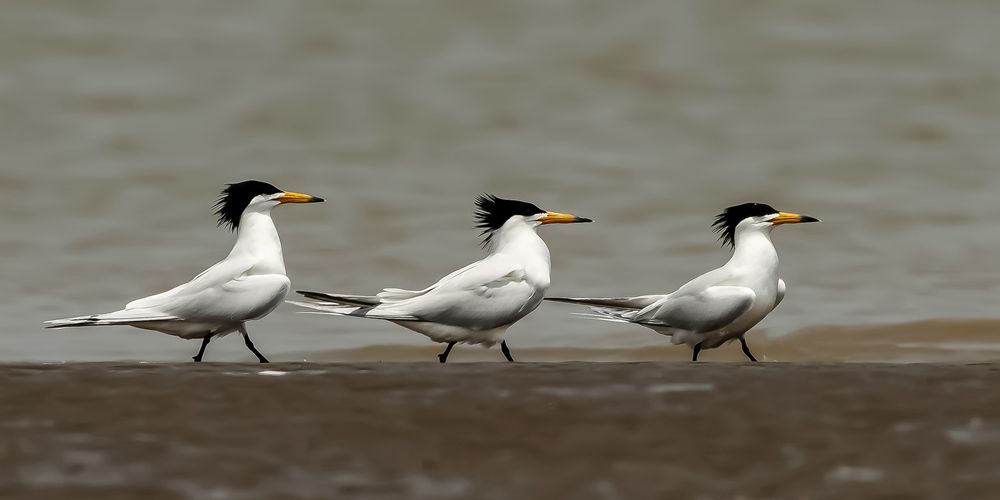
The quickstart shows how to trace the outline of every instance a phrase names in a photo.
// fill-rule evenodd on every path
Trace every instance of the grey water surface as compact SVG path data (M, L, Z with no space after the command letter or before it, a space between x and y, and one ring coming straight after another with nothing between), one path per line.
M935 318L994 318L1000 298L1000 209L1000 57L999 3L979 1L569 1L212 1L4 1L0 25L0 205L3 209L0 360L184 360L198 345L128 327L44 332L42 320L118 309L127 302L185 281L227 254L233 237L214 225L212 203L225 182L254 178L328 198L326 204L280 207L275 214L293 287L370 294L385 286L420 288L480 256L471 203L480 191L528 200L548 209L592 217L595 224L542 228L553 255L553 294L610 295L667 292L728 258L709 228L713 216L730 204L755 200L822 218L823 224L780 228L775 235L789 297L760 327L775 336L823 325L857 326ZM291 306L249 326L259 348L273 356L374 345L426 345L426 339L390 324L296 314ZM508 332L511 347L617 347L667 343L645 329L570 319L571 306L546 305ZM241 341L226 338L210 347L206 360L248 360Z

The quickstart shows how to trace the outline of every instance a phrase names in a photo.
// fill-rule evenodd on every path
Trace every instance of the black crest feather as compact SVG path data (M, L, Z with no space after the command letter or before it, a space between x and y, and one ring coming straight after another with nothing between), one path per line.
M477 209L475 213L476 227L484 230L481 234L485 236L482 242L484 246L488 244L494 232L505 224L512 216L519 215L527 217L547 212L535 205L527 202L503 199L491 194L483 193L475 201Z
M760 203L744 203L744 204L732 206L726 209L716 217L713 223L713 227L716 232L720 233L719 237L724 246L735 247L735 235L736 227L740 222L749 217L758 217L778 213L778 211L769 205Z
M215 214L219 217L218 226L226 225L232 230L238 229L241 215L253 198L259 195L266 195L284 192L269 183L253 180L248 180L242 182L230 184L223 190L215 206Z

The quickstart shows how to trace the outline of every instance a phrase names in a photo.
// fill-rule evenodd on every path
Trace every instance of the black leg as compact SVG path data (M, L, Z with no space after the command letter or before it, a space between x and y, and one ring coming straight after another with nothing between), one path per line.
M256 349L244 327L241 327L240 330L244 338L246 346L258 357L260 363L268 363L268 360Z
M748 357L750 361L754 362L758 361L751 352L744 338L741 335L740 341L742 348L743 353Z
M214 334L210 333L204 337L199 352L193 358L194 362L201 362L204 353L206 348Z
M439 362L443 364L445 363L453 347L455 346L456 342L449 342L444 352L438 354Z
M696 362L698 359L699 354L702 348L702 347L701 343L699 343L695 345L693 349L693 353L692 362Z
M510 351L505 341L501 341L501 350L506 359L510 362L514 362L514 360L511 355Z

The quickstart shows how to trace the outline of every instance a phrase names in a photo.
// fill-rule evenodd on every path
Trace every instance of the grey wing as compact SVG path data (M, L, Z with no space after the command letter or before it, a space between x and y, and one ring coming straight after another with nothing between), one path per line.
M411 315L426 321L480 327L484 328L513 322L534 307L526 308L538 291L526 280L524 270L515 263L496 261L477 269L472 269L447 281L440 282L436 287L421 295L396 302L384 303L373 309L368 315Z
M710 332L722 328L736 320L750 309L756 296L752 289L746 287L728 286L713 286L699 293L683 295L678 297L670 296L640 311L625 316L632 322L653 326L661 326L696 332Z
M126 305L126 310L148 308L160 308L184 296L194 295L208 289L222 285L232 280L241 278L246 272L252 268L254 261L248 258L227 259L217 263L199 274L190 281L165 292L135 300Z
M376 296L380 303L387 303L404 301L416 298L424 295L432 291L469 278L468 273L475 274L475 271L483 268L491 259L487 257L450 273L431 285L421 290L410 290L398 288L386 288Z
M776 300L774 306L775 307L782 302L785 296L786 292L786 284L782 279L778 279L777 294Z
M523 267L519 262L497 255L493 255L451 273L432 285L422 290L408 290L388 288L374 297L334 294L318 292L298 292L307 297L321 302L312 304L295 302L293 304L327 313L397 321L418 321L460 325L472 327L490 327L511 322L532 309L526 309L534 296L538 293L526 279Z
M278 274L239 276L225 282L205 287L200 290L176 295L156 308L169 314L192 321L210 321L214 322L241 321L260 318L268 314L283 301L290 287L290 281L285 275Z
M432 291L481 265L482 261L477 261L447 275L435 283L421 290L410 290L399 288L386 288L381 292L374 296L357 295L298 290L296 293L321 303L326 306L359 306L368 310L382 304L390 304L405 301L423 296Z
M726 285L728 280L732 278L731 272L725 268L718 268L705 273L689 281L674 292L669 295L672 297L678 297L688 295L698 294L714 286Z

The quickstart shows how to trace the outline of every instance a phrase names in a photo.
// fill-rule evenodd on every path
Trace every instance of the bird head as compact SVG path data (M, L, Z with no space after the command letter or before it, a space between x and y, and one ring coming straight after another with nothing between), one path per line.
M509 224L526 224L531 227L549 224L581 223L592 222L592 220L570 214L546 211L533 204L523 201L503 199L493 195L484 193L477 198L475 216L477 223L476 227L482 229L484 237L483 244L488 245L494 233Z
M216 204L216 214L219 218L219 226L228 225L233 231L239 227L240 219L246 211L267 211L278 205L288 203L307 203L324 202L322 198L295 192L284 191L268 183L254 180L248 180L241 182L228 184L221 194Z
M758 203L745 203L740 205L731 206L717 216L713 224L715 231L719 232L723 245L734 246L737 231L741 229L748 229L769 230L779 225L800 223L821 222L818 218L787 212L781 212L766 204Z

